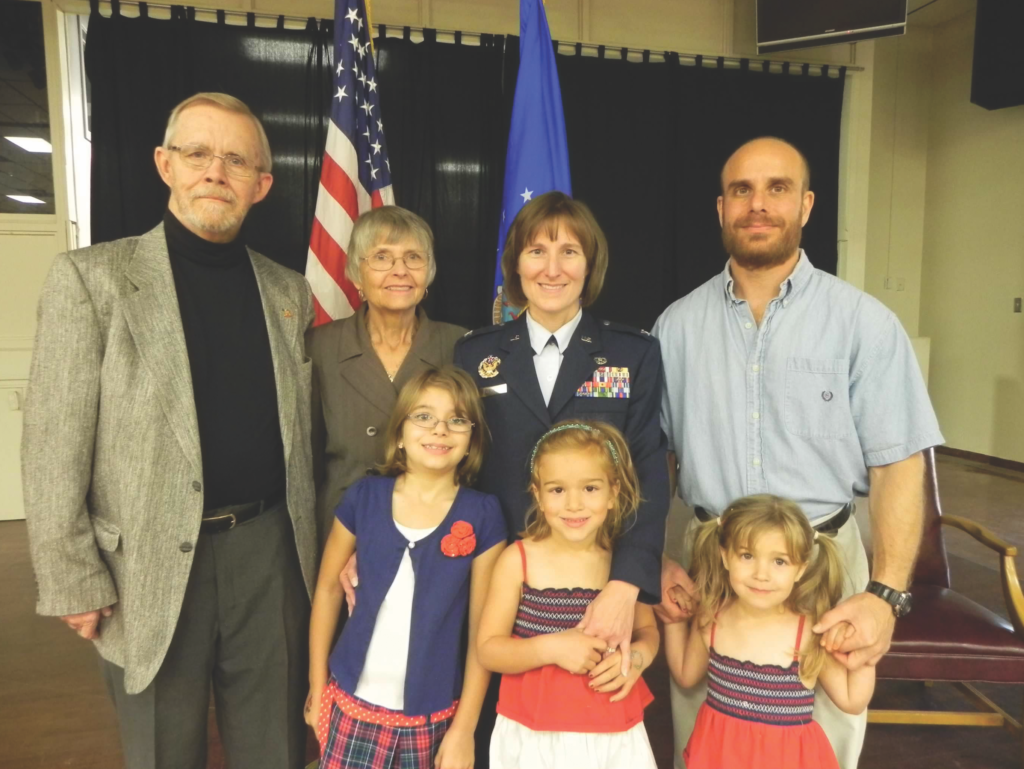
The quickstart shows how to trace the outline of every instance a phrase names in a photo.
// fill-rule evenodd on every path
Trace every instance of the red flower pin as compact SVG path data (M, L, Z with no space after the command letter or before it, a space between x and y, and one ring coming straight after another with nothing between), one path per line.
M451 532L442 538L440 545L443 554L450 557L468 556L476 549L476 541L472 525L464 521L457 521L452 525Z

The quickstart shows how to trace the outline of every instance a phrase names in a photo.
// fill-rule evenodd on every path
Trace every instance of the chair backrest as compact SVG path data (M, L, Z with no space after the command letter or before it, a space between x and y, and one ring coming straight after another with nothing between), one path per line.
M941 529L941 512L935 463L934 448L929 448L923 452L925 461L924 520L922 540L914 574L914 583L931 585L948 588L951 586L948 560Z

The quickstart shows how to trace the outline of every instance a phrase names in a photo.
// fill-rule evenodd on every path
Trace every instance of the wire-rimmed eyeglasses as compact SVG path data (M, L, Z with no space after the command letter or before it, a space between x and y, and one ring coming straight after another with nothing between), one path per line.
M257 169L251 162L239 155L231 153L224 155L217 155L207 148L200 145L189 144L180 146L169 146L169 150L178 152L183 162L190 167L199 170L205 170L211 166L215 158L221 160L227 174L233 177L243 179L250 178L256 173Z

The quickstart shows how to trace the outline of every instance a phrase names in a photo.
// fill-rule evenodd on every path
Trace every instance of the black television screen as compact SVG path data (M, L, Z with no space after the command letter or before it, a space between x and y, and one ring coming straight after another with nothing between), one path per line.
M758 53L842 43L904 33L907 14L907 0L756 0Z

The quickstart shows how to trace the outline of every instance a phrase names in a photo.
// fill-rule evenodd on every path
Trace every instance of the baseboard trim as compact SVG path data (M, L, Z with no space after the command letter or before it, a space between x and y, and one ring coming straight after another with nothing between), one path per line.
M1008 469L1020 472L1024 472L1024 462L1010 460L946 446L938 446L934 448L936 453L943 454L986 464L1004 469Z

